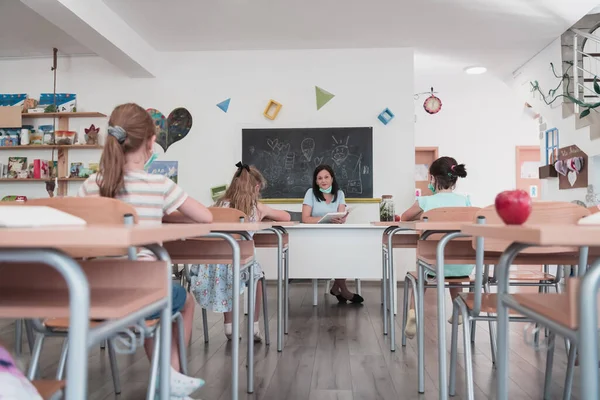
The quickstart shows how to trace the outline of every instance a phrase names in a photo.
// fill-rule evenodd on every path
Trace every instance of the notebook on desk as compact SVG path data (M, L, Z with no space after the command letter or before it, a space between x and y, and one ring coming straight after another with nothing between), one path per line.
M0 206L0 227L9 228L32 228L41 227L64 226L82 226L86 225L86 221L80 218L51 207L43 206Z
M593 214L592 214L582 218L578 221L578 225L600 225L600 213L595 213Z

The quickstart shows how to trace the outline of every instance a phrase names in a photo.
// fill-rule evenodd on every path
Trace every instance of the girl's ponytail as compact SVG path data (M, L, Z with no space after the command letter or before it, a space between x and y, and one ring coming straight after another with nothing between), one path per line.
M99 168L99 173L95 179L99 187L100 196L114 198L124 187L124 175L125 155L122 147L117 138L109 134L106 138L106 141L100 161Z

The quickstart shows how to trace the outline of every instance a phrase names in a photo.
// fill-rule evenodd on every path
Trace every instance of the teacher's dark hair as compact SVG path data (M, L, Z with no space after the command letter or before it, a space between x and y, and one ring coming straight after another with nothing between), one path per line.
M312 187L314 196L316 197L318 201L325 201L324 195L319 189L317 182L317 176L321 171L326 170L331 175L332 179L332 189L331 193L333 197L332 201L335 202L337 199L339 188L339 186L335 176L335 174L331 166L325 164L321 164L315 168L313 175L313 183Z

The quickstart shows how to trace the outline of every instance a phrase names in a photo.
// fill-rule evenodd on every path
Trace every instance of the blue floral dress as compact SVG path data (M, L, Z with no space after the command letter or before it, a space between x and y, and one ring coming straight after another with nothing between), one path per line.
M233 297L233 270L231 264L193 264L190 269L191 279L191 291L199 305L203 308L215 312L228 312L232 311ZM254 273L255 279L262 277L263 273L259 263L254 261ZM248 218L250 222L256 222L258 213L255 206L252 213ZM242 272L241 280L247 279L247 272ZM229 207L229 202L224 202L220 207ZM241 293L245 288L245 283L241 281ZM254 232L247 232L252 236Z

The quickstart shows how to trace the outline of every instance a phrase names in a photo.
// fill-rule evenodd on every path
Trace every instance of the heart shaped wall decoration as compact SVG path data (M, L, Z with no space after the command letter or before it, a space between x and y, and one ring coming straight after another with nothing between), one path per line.
M158 110L151 108L146 110L150 115L155 123L156 135L156 143L161 146L166 153L167 149L173 144L185 138L191 129L192 125L192 117L188 110L184 108L177 108L172 111L167 118Z
M567 175L568 181L572 188L572 185L573 187L577 179L577 173L574 171L569 171Z

